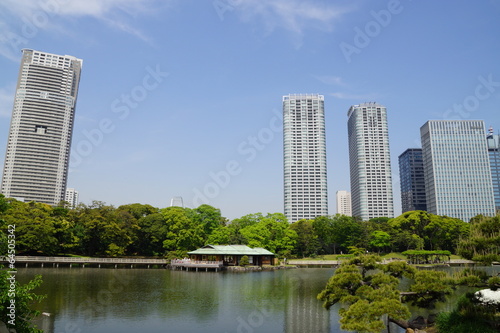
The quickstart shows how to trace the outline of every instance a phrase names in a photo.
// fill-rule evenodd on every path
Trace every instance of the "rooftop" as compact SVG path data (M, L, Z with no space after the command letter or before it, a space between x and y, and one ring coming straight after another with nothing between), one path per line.
M274 255L273 253L263 248L251 248L245 245L206 245L201 248L187 253L189 254L214 255Z

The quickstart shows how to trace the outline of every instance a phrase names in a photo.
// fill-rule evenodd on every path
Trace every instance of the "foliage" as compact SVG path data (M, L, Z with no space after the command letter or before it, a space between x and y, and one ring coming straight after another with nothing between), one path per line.
M376 248L379 252L385 248L390 246L391 244L390 239L391 241L391 236L386 232L379 230L375 230L370 234L370 238L369 245L374 248Z
M297 236L295 249L298 254L303 257L311 256L317 254L319 247L318 236L315 234L312 220L308 220L302 219L290 225L290 229L296 232Z
M424 211L410 211L388 221L390 228L390 232L395 242L396 250L401 251L412 249L422 249L422 240L423 242L423 248L427 250L443 250L454 251L460 238L468 234L469 224L458 219L442 216L435 215Z
M471 287L478 286L484 286L488 280L489 276L486 272L469 268L466 268L459 272L454 274L453 278L455 279L455 283L459 285L466 285Z
M417 271L414 276L414 282L410 287L410 291L417 293L415 294L405 296L405 299L410 301L415 305L424 308L434 308L436 303L445 301L445 298L452 293L454 284L452 279L447 278L446 273L441 271L430 271L425 270L421 271Z
M338 302L344 307L339 311L341 328L345 330L361 332L379 332L385 328L384 319L386 315L389 320L402 326L411 327L410 323L405 320L410 317L410 313L406 305L402 303L398 289L400 276L413 277L414 283L410 288L412 294L410 300L418 306L429 306L440 300L450 292L451 288L450 282L445 277L443 272L418 271L404 262L396 262L385 265L379 263L381 257L370 255L363 255L354 258L344 263L338 268L317 297L327 309Z
M490 289L495 290L496 290L500 288L500 276L492 276L494 277L490 277L487 281L487 284Z
M242 266L246 266L250 264L249 261L249 260L248 256L245 255L241 257L239 261L239 265Z
M498 308L496 309L486 307L478 301L472 293L468 293L460 298L454 310L450 313L440 313L437 318L436 323L439 332L476 333L489 333L498 332L499 325L500 323L498 317L500 313Z
M445 262L445 258L449 260L451 255L451 251L437 251L415 250L409 250L402 253L404 255L409 258L410 262L414 264L419 264L423 263L427 264L434 263Z
M290 224L282 213L250 214L228 221L217 208L205 204L196 208L170 207L160 209L147 204L131 203L117 208L100 201L93 201L90 205L81 204L73 210L63 205L53 207L48 205L34 202L26 203L0 196L0 218L6 222L0 225L0 229L5 232L9 224L16 225L16 248L19 254L38 255L72 254L90 256L164 256L170 252L178 250L188 252L207 244L243 244L253 247L263 247L283 257L312 257L329 254L365 254L367 249L377 252L414 249L419 250L446 250L452 252L457 241L461 236L464 241L468 235L468 225L458 220L417 211L407 212L395 219L379 218L363 221L343 215L320 216L312 220L303 220ZM463 251L469 251L474 258L490 262L498 259L493 247L484 252L475 252L469 248ZM0 247L5 246L5 242L1 242Z
M43 331L34 327L31 321L40 314L40 312L32 309L33 304L41 301L46 296L38 295L32 291L42 284L42 279L40 275L36 276L33 280L24 285L19 284L16 280L15 285L15 294L14 298L10 289L10 281L7 279L12 275L2 268L0 271L0 321L6 323L8 327L15 327L16 332L23 333L40 333ZM8 316L10 312L9 306L11 306L11 299L15 300L15 326L9 324L9 320L13 319Z
M494 261L500 261L500 215L493 217L478 216L470 221L470 232L468 236L461 238L458 247L458 253L465 258L481 262L489 265Z

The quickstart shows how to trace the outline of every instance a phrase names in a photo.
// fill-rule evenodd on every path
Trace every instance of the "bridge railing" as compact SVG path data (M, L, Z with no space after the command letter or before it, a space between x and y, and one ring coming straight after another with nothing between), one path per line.
M16 256L15 258L16 262L53 262L80 263L118 263L131 264L135 263L158 264L166 264L168 260L162 259L152 259L130 258L97 258L75 257L58 257L36 256ZM7 261L5 256L0 257L0 261Z
M200 265L216 265L221 266L223 265L223 261L204 261L185 259L174 259L171 261L171 265L178 266Z

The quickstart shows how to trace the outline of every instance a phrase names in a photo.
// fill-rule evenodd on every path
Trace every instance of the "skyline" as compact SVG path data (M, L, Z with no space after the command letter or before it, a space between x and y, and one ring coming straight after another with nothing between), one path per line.
M396 158L408 148L420 148L420 126L432 119L479 119L499 131L500 71L496 57L500 50L496 34L499 28L500 1L473 3L465 1L418 3L409 1L339 2L333 5L326 1L224 1L111 1L59 2L55 0L18 2L9 0L0 3L0 115L3 119L0 129L0 155L4 157L22 48L30 48L50 53L71 55L84 60L76 113L68 186L79 191L81 202L102 201L116 206L136 202L167 208L172 197L182 196L186 207L192 207L204 196L230 220L250 213L283 212L283 151L281 97L288 94L317 93L325 96L326 139L330 214L336 211L335 193L340 190L350 191L347 134L347 112L350 106L373 100L387 107L393 183L395 216L401 213L398 163Z

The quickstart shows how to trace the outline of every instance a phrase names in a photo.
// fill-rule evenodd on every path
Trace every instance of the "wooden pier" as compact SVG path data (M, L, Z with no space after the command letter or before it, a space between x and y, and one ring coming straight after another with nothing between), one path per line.
M224 265L223 266L223 261L201 261L186 259L173 259L170 264L172 269L183 269L185 268L188 272L191 268L198 272L200 268L201 269L206 271L214 269L216 272L223 269Z
M128 258L102 258L80 257L58 257L36 256L15 256L15 267L28 267L34 265L41 267L58 267L61 265L72 267L76 265L83 267L89 266L101 268L102 267L127 268L148 267L146 268L155 267L165 267L169 262L165 259ZM0 262L6 263L8 258L2 256L0 258Z

